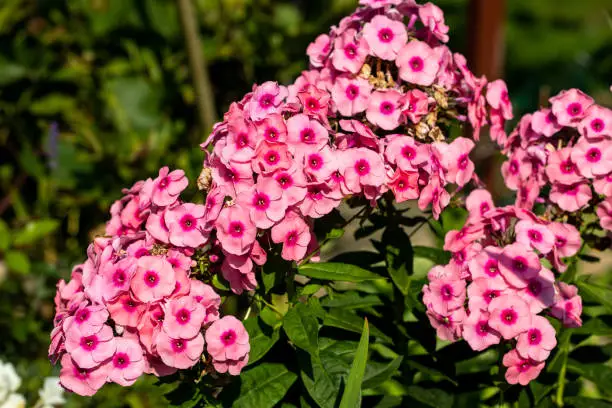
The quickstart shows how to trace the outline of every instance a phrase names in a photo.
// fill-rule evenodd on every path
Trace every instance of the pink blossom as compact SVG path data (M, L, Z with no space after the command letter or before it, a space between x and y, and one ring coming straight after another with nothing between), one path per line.
M503 360L503 364L507 369L505 377L509 384L516 384L518 383L525 386L531 381L538 377L544 366L544 362L538 362L528 359L522 359L516 349L514 349L504 355Z
M156 339L156 349L164 364L170 367L181 369L186 369L191 367L199 361L204 349L204 338L200 332L192 339L171 338L165 331L160 331Z
M502 275L509 284L516 288L524 288L529 280L537 276L542 268L538 255L532 251L526 246L518 243L506 246L503 250L500 256L499 268Z
M385 175L384 164L381 156L375 152L365 148L357 148L351 150L349 155L345 158L347 166L345 170L344 175L346 185L352 192L357 193L361 192L363 187L368 186L379 187L385 182Z
M176 282L175 274L171 264L166 260L162 258L153 256L143 256L138 260L136 271L130 285L132 291L137 299L145 303L159 300L171 294L175 288Z
M148 217L146 223L146 231L155 239L161 242L165 243L169 243L169 231L166 225L164 217L166 210L166 209L157 213L151 213Z
M462 307L453 311L448 316L440 315L430 310L426 313L431 325L436 329L436 334L440 339L450 341L456 341L461 337L462 331L462 324L466 317L465 311Z
M101 305L89 305L78 309L73 315L66 317L62 325L63 331L67 333L75 329L83 335L86 336L92 335L98 332L102 329L108 318L109 314L105 307Z
M498 280L492 280L482 277L473 280L472 283L468 286L467 291L469 302L469 311L475 311L480 310L487 311L492 300L509 293L507 284Z
M251 123L246 121L242 116L229 122L228 127L229 132L227 142L221 153L221 157L227 162L249 162L252 158L254 154L255 145L257 137L256 129Z
M212 362L215 370L220 373L228 373L235 376L240 374L241 370L247 365L249 358L248 352L245 356L238 360L223 360L225 361L213 360Z
M489 317L488 313L478 310L473 310L468 317L463 323L463 337L473 350L477 351L481 351L491 346L500 342L500 335L491 328L488 323Z
M237 194L253 185L253 172L251 163L233 163L228 167L219 160L215 160L212 164L212 174L214 183L222 189L224 194L235 198Z
M526 331L531 324L532 318L528 305L519 297L515 295L509 294L493 299L489 305L488 312L490 313L489 326L501 334L504 339L509 340Z
M164 167L159 170L159 176L153 181L151 186L152 190L151 197L153 204L160 206L168 206L176 202L180 193L187 187L188 181L183 170L175 170L170 173L168 167Z
M576 294L575 287L567 285L570 288L575 289L570 293L561 294L553 306L550 311L551 315L561 321L566 328L574 328L582 326L581 314L582 312L582 298ZM559 289L563 288L564 283L560 282Z
M285 143L287 139L287 129L283 117L279 114L269 114L261 121L256 124L257 133L260 139L264 139L269 142L276 143Z
M546 168L546 173L551 182L556 182L568 185L581 181L582 178L578 171L576 164L572 159L572 148L566 147L552 152L549 156Z
M372 87L367 80L360 78L338 77L334 83L331 93L333 101L339 113L344 116L353 116L364 111L368 108Z
M232 316L226 316L214 322L205 332L206 337L207 351L212 358L219 361L232 360L238 360L245 356L250 351L249 336L243 325L239 320Z
M430 296L427 297L431 302L428 307L436 313L443 315L448 315L450 312L463 306L466 295L466 284L464 280L450 279L441 278L434 280L429 283Z
M65 354L61 360L60 383L64 388L82 396L92 396L106 383L109 372L109 365L103 365L90 369L86 369L79 367L69 354Z
M250 249L256 237L257 230L249 215L250 211L238 204L228 207L226 207L222 210L216 223L217 229L217 236L224 250L235 255L241 255L247 253Z
M406 0L359 0L359 4L369 6L373 8L379 8L384 7L388 5L398 5L405 1Z
M328 180L336 169L337 165L337 157L329 146L325 146L321 149L313 148L306 148L300 149L296 156L296 161L303 166L304 173L308 176L310 180L321 182Z
M217 320L219 317L219 309L221 302L221 298L212 287L198 280L192 280L190 288L190 295L205 308L206 315L204 319L204 324Z
M406 116L412 123L417 124L429 111L429 98L426 93L418 89L411 89L401 98L402 114Z
M305 198L297 205L300 211L305 217L319 218L329 213L340 204L341 200L331 195L331 189L326 183L312 183L307 186L307 192Z
M284 217L287 206L282 189L275 180L261 177L257 182L253 189L240 194L238 200L242 207L250 210L250 217L257 228L266 229L278 222Z
M132 297L128 292L117 297L111 302L106 305L109 311L111 319L117 324L129 327L136 327L139 323L142 315L147 307L144 304L132 298Z
M332 53L331 58L332 64L337 70L354 74L359 73L368 55L369 49L368 45L364 37L361 37L358 41L356 38L356 31L353 29L349 29L340 36L335 39L334 44L334 50Z
M612 198L609 198L599 204L596 209L596 213L599 218L599 221L602 228L606 230L612 231Z
M329 54L331 48L331 44L330 37L326 34L321 34L308 46L306 52L310 59L310 64L314 67L322 67L324 62L326 58Z
M485 278L493 284L497 286L502 286L507 284L501 274L499 264L503 249L493 246L487 246L474 257L469 260L469 269L472 279L475 280L479 278Z
M383 15L376 15L370 22L366 23L363 29L363 37L369 46L371 54L385 60L394 60L400 50L407 40L407 31L402 21L394 21Z
M222 264L221 270L223 278L227 280L230 284L231 290L236 294L242 294L245 290L248 291L254 290L257 286L257 281L254 274L252 270L247 272L241 271L231 266L227 261Z
M506 85L503 80L495 80L497 81L490 82L487 86L487 90L486 99L489 104L493 109L501 111L502 116L505 120L509 120L513 118L512 107L508 94L508 90Z
M594 102L592 98L577 89L572 89L564 91L549 99L552 106L552 111L556 118L558 123L563 126L571 126L576 124L584 118L587 110Z
M595 139L604 136L612 136L612 110L597 105L593 105L587 109L586 114L578 126L579 129L584 136L590 139Z
M369 104L366 113L367 120L374 125L386 130L393 130L398 126L401 114L400 103L402 96L400 93L394 90L387 90L385 91L374 91L369 98Z
M563 257L570 257L578 253L581 246L581 240L579 231L573 225L562 223L554 222L547 225L549 229L555 236L555 244L554 248L558 251L559 255Z
M77 327L73 325L70 330L66 332L66 350L78 366L82 368L89 369L97 366L109 359L114 353L116 348L116 344L113 332L110 326L104 325L97 333L89 335L84 335Z
M432 3L427 3L418 7L418 15L424 25L430 30L432 34L442 42L446 43L449 39L448 33L449 27L445 24L444 15L441 9Z
M189 297L183 297L171 300L164 305L165 316L163 324L163 330L174 338L190 339L197 335L203 324L206 314L205 308L193 298Z
M204 218L206 210L206 206L189 203L185 203L166 211L164 216L165 222L169 230L169 239L172 244L181 247L186 247L197 248L205 244L209 237L203 233L204 225Z
M466 208L469 213L468 218L468 222L474 222L484 217L487 212L495 207L492 197L490 192L484 189L476 189L470 193L466 199Z
M529 220L522 220L517 223L515 227L516 241L525 246L531 246L539 251L540 253L545 254L549 253L552 249L555 243L555 236L545 225L536 223Z
M254 121L258 121L264 119L268 114L277 113L282 102L289 95L285 86L279 86L277 82L268 81L258 86L254 86L253 94L251 98L244 108L246 113L248 111L250 118Z
M283 247L281 255L283 259L288 260L299 261L303 259L306 254L307 248L311 238L310 229L304 220L299 215L294 212L289 212L281 222L272 227L271 233L272 241L278 244L282 243Z
M612 196L612 173L608 173L610 174L596 178L593 183L593 186L596 193L606 196Z
M533 113L531 117L531 126L534 131L547 137L549 137L561 130L562 126L558 124L556 118L551 109L541 109Z
M591 178L598 176L602 176L612 172L612 142L607 140L597 143L590 142L585 138L580 138L578 142L573 148L571 152L571 159L584 177Z
M501 171L507 187L512 190L517 190L521 184L521 181L526 180L532 173L532 165L527 160L525 152L521 150L518 150L512 154L507 161L502 164Z
M312 145L321 148L329 142L328 132L319 121L310 118L306 115L302 114L293 116L287 120L288 138L288 142L293 149L294 149L301 145Z
M303 200L307 191L306 184L307 186L307 181L301 169L295 163L292 167L286 170L281 170L274 173L273 177L283 191L283 195L288 206L293 205Z
M253 171L259 174L269 175L279 170L287 170L291 165L291 157L288 146L283 143L274 143L264 140L259 143L255 152L255 156L252 162L252 167ZM249 188L245 188L241 191L245 191Z
M122 386L129 386L134 384L137 378L143 374L145 366L145 362L143 356L143 350L136 340L123 338L117 338L116 342L117 346L115 352L109 364L109 368L108 379Z
M441 180L437 177L432 177L429 183L425 186L421 192L421 195L418 201L419 210L425 210L429 204L431 204L434 218L438 219L440 212L446 207L450 201L450 196L446 190L443 187Z
M416 172L406 172L400 169L398 169L387 183L389 187L393 192L396 202L400 203L407 200L416 199L419 197L419 187L418 183L419 179L419 174Z
M430 159L429 146L420 144L414 140L414 138L407 136L397 136L392 139L385 151L385 156L390 163L395 164L401 169L405 171L415 171Z
M435 81L438 71L440 67L437 55L427 43L416 40L412 40L403 46L399 52L396 62L399 69L399 76L403 80L416 85L429 86Z
M533 316L531 325L526 332L519 335L517 343L516 349L520 356L535 361L545 361L549 356L551 352L557 344L554 328L545 317L539 316Z
M443 249L450 252L456 252L470 245L484 236L483 227L482 225L477 224L475 225L466 225L459 230L451 230L446 235Z
M532 313L536 314L553 305L555 294L554 286L555 276L550 270L543 268L537 276L529 280L526 287L517 292L517 295L527 302Z
M467 138L459 137L449 144L441 142L437 142L433 144L432 149L439 159L447 173L444 177L450 182L455 183L460 187L466 184L472 177L475 168L474 163L470 160L469 155L475 145L473 141Z
M323 91L313 85L309 85L303 90L299 92L297 96L300 103L303 107L304 113L311 117L315 118L324 123L326 122L329 108L330 96L327 90Z
M578 210L587 205L592 197L592 193L588 184L583 182L584 183L578 183L571 185L555 184L553 185L549 195L550 200L558 205L563 211L573 212Z

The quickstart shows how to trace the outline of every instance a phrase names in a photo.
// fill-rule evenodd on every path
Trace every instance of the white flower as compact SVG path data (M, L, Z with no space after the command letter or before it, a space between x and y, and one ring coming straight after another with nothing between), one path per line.
M40 402L42 408L52 408L55 406L64 404L66 402L63 395L64 390L61 386L59 377L46 377L44 383L43 388L39 390L39 394Z
M0 361L0 404L2 404L9 399L11 394L15 392L21 385L21 378L17 374L14 367L11 363L4 363ZM0 405L0 408L5 408L5 405ZM11 405L7 405L6 407L11 407Z
M0 408L25 408L26 406L26 402L24 397L20 394L13 393L7 396L9 397L4 400L5 401L0 402Z

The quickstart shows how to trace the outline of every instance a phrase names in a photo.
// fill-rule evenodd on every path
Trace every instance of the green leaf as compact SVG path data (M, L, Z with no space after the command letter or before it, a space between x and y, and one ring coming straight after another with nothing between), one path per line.
M303 265L298 268L298 273L305 276L317 279L356 282L379 279L382 277L378 275L354 265L339 263L333 263L310 263Z
M392 227L386 229L383 234L382 241L386 244L385 249L385 261L388 272L399 291L405 296L407 295L410 287L411 276L413 273L413 250L408 235L401 229Z
M363 325L364 319L353 313L340 309L333 309L325 315L323 325L325 326L334 327L361 334ZM369 330L371 335L387 342L392 343L392 339L371 324L369 324Z
M357 408L361 406L361 389L368 358L369 330L367 318L364 323L363 331L360 340L349 375L342 399L340 403L340 408Z
M235 382L232 386L225 389L221 395L221 398L234 408L273 408L285 395L297 378L296 374L288 370L288 368L282 364L274 363L268 363L259 365L243 372L240 376L240 381Z
M5 254L5 258L4 260L9 270L21 274L28 274L31 268L29 260L23 252L17 251L7 251Z
M298 347L315 356L318 352L318 335L319 325L315 316L308 305L301 303L297 303L294 307L290 309L284 317L283 322L283 329L291 341Z
M354 291L350 291L345 293L335 294L333 298L327 297L322 300L322 305L326 307L333 308L356 309L382 305L382 301L378 296L372 295L361 296L359 292Z
M15 232L14 234L13 243L16 246L25 246L30 245L50 234L56 230L59 226L59 221L54 219L42 219L40 220L34 220L27 223L24 228Z
M250 351L248 365L251 365L263 357L274 345L278 340L280 336L280 332L279 328L273 328L267 325L258 317L254 317L246 320L243 323L249 335Z
M5 221L0 219L0 251L4 251L8 249L10 245L11 235L10 229L9 228Z
M0 85L7 85L11 83L19 80L26 77L27 73L27 69L23 66L13 62L7 60L3 58L0 58Z
M570 360L568 364L568 370L578 374L595 383L601 391L607 394L611 393L610 387L612 383L612 368L604 364L582 364L574 360Z
M450 253L447 252L441 249L434 248L421 246L414 246L413 249L415 257L419 257L428 259L432 261L438 265L442 265L447 264L450 260Z
M375 372L371 372L365 379L362 385L363 389L373 388L378 386L383 383L390 378L397 374L398 374L398 370L403 360L403 356L399 356L393 360L387 365L382 368L382 369Z
M582 281L578 281L577 284L584 301L592 301L596 303L600 304L606 308L610 312L612 312L612 296L609 294L612 293L612 288L607 287Z
M579 397L568 397L564 398L564 402L568 403L570 407L575 408L612 408L612 403L602 400L590 398L583 397Z
M419 386L408 386L406 389L408 397L412 399L434 408L445 407L449 407L453 406L453 396L439 389L431 388L423 388Z

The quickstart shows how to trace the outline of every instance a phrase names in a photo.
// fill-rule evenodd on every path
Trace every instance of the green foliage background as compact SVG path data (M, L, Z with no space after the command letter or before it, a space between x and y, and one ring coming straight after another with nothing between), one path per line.
M69 276L71 265L82 260L90 238L100 232L112 201L119 197L121 188L152 175L163 164L184 168L193 181L198 174L202 156L198 145L206 136L197 127L195 99L175 0L4 0L0 1L0 267L0 359L15 363L26 382L25 387L33 400L42 378L53 372L45 357L53 310L54 285L58 278ZM230 104L250 90L251 83L275 80L288 84L307 66L305 51L307 44L355 7L357 0L195 0L203 50L209 67L219 117ZM505 75L518 113L534 109L540 101L564 88L577 86L595 96L601 104L612 104L612 5L609 0L508 0ZM167 386L155 387L149 378L130 389L108 386L93 401L72 397L69 406L114 406L147 407L166 406L161 397ZM445 12L451 31L451 48L467 53L467 0L441 0L436 2ZM321 358L343 356L342 345L327 344ZM424 396L420 403L431 407L443 402ZM354 351L358 337L351 343Z

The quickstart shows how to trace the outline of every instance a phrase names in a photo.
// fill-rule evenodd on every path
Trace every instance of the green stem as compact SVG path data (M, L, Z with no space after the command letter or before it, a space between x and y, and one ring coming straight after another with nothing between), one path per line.
M564 405L563 399L565 386L565 378L566 374L569 355L569 347L570 343L571 335L568 334L560 348L560 352L563 353L562 357L562 364L561 368L559 372L558 381L558 386L556 396L556 403L558 407L563 407Z
M275 306L268 302L262 297L258 295L257 294L257 299L263 303L268 307L278 314L281 318L282 317L285 315L283 313L278 310Z

